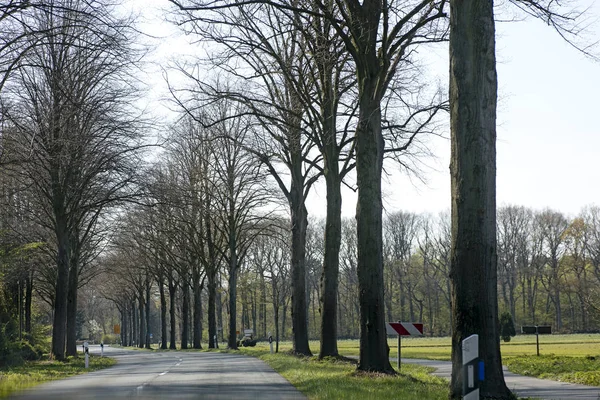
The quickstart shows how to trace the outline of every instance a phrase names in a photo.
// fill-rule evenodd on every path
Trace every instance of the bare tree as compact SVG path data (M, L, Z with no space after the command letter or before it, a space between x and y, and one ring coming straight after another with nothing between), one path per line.
M70 282L72 287L71 308L76 309L77 267L70 267L78 256L78 247L72 244L85 241L100 212L109 205L124 201L132 196L131 184L135 182L139 134L136 116L124 113L135 88L128 83L132 52L128 35L132 20L113 17L113 9L109 6L73 0L66 3L49 2L47 7L35 13L30 23L45 34L26 56L27 64L18 69L18 74L8 93L8 101L15 105L6 113L21 135L21 152L30 156L24 173L35 189L46 224L54 230L57 243L57 284L54 298L53 353L59 359L64 358L67 317L67 296ZM68 335L68 350L70 354L77 352L73 335ZM97 16L102 16L107 24L99 24ZM69 271L74 272L69 280Z

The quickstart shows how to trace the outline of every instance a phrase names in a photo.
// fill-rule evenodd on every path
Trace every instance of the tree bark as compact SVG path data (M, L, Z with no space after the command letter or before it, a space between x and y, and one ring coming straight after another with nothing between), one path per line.
M160 295L161 313L161 344L160 349L167 349L168 345L167 344L167 319L166 321L167 315L167 303L164 284L164 279L162 275L158 280L159 291Z
M291 275L292 279L292 318L293 340L293 352L296 354L311 356L312 354L309 347L308 334L308 320L306 290L306 266L305 257L306 235L308 221L307 214L302 191L302 186L296 187L292 185L291 195L292 199L296 199L291 201L292 225Z
M69 244L66 221L57 214L57 220L56 233L58 245L57 262L57 278L55 288L54 309L54 313L52 335L52 353L54 358L58 360L65 360L66 333L67 315L67 299L68 287L69 275Z
M237 309L236 305L237 293L237 268L233 269L233 271L230 267L230 274L228 282L229 284L229 328L228 347L231 349L238 349L237 344L237 336L236 332L237 326Z
M217 284L216 280L217 270L215 267L211 267L207 272L208 278L208 322L209 348L216 348L217 346L214 339L217 333L216 320L216 300Z
M189 325L190 321L189 317L190 305L189 293L189 289L187 281L187 276L183 274L182 279L182 319L181 342L181 349L187 349L189 342Z
M498 320L496 229L496 116L497 78L495 64L495 33L493 11L493 2L473 0L451 0L450 43L451 170L452 216L452 237L450 275L452 287L452 358L451 399L462 399L462 340L473 334L479 334L479 355L485 364L486 378L480 385L480 395L482 399L511 399L512 395L505 384L501 362Z
M341 180L339 175L337 155L331 154L332 160L327 161L328 167L325 175L327 195L327 213L326 218L323 271L321 276L322 294L321 325L321 344L319 358L330 356L338 356L337 339L338 333L337 320L338 306L337 302L338 294L339 256L341 244L341 208L342 204L341 189Z
M25 306L25 330L31 340L32 326L32 301L34 278L33 268L26 278Z
M176 343L176 291L177 287L172 276L169 276L169 292L170 310L169 315L170 313L170 342L169 349L177 350Z
M145 306L145 322L144 320L145 328L145 349L151 349L151 343L150 336L151 332L150 319L150 301L151 279L147 275L145 286L145 299L146 297Z
M202 337L202 301L201 297L202 287L200 280L200 275L199 266L195 266L193 272L193 301L194 305L193 318L193 349L201 349L202 347L201 343Z
M383 288L382 211L381 186L381 176L383 160L384 141L381 132L381 108L377 97L376 81L372 80L374 72L359 76L360 103L359 118L356 135L356 158L358 197L356 214L357 230L358 264L357 268L360 304L360 356L358 370L395 373L388 359L389 350L385 325L385 308ZM373 54L370 63L379 63Z
M67 356L72 356L77 357L77 349L76 342L77 338L76 329L77 301L78 279L78 262L71 257L71 261L68 284L67 305L67 333L66 350Z
M138 306L139 310L138 315L139 318L137 319L138 325L139 340L138 345L139 348L143 348L145 343L146 336L145 327L145 314L144 309L145 311L144 295L142 287L138 292Z

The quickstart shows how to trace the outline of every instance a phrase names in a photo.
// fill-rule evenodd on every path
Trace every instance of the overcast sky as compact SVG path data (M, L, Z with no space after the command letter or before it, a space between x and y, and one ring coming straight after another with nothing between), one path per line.
M600 204L600 133L598 118L600 114L600 64L584 56L568 44L553 30L539 21L530 18L524 21L497 23L497 66L499 85L497 161L497 205L514 204L537 208L550 207L574 216L584 205ZM435 213L450 209L449 144L447 139L437 138L430 143L438 159L426 162L432 167L425 170L426 185L396 172L384 185L384 205L387 211L404 210ZM433 80L448 81L448 47L438 46L437 50L427 50L427 70ZM157 35L169 35L174 30L161 21L155 8L166 6L164 0L133 0L144 7L144 15L152 22L144 28ZM309 201L309 212L313 215L324 216L325 187L317 187ZM159 49L159 60L183 50L176 44L185 42L186 38L160 40L163 44ZM343 214L347 217L354 216L355 196L349 191L344 191ZM588 32L588 43L600 39L600 23L596 23ZM600 19L600 4L593 4L588 12L592 19ZM600 46L595 51L600 54Z

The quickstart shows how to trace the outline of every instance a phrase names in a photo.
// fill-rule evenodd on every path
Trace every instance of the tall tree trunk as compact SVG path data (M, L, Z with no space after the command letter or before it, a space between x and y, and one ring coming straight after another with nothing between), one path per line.
M201 349L202 331L202 301L201 297L202 287L201 283L199 266L195 266L193 272L193 301L194 305L193 318L193 349Z
M292 305L293 352L297 354L310 356L312 354L309 347L308 334L308 320L306 290L306 271L305 252L307 224L307 211L304 202L304 198L301 185L292 185L291 194L292 201L290 202L292 218L292 248L291 253Z
M496 122L497 78L495 64L495 33L492 1L466 0L450 0L450 82L451 138L452 237L450 274L452 289L452 362L451 399L462 399L463 382L461 341L472 334L479 334L479 355L485 364L486 378L480 385L480 398L508 399L512 397L504 381L501 362L498 317L496 227Z
M139 339L138 346L139 348L143 348L145 344L146 335L145 328L145 314L144 309L145 311L144 295L143 290L141 287L138 291L138 320L137 318L138 326Z
M52 334L52 353L54 358L58 360L65 360L67 312L67 299L69 275L69 244L66 220L58 215L56 225L56 233L58 245L57 260L57 278L55 287L54 306L54 312Z
M173 279L173 277L169 277L169 291L170 313L169 311L170 317L170 343L169 348L175 350L176 350L176 305L176 291L177 287Z
M221 296L222 290L217 290L216 296L217 320L217 326L220 330L221 337L221 341L224 341L224 337L223 314L223 309L222 298ZM219 278L218 280L219 288L222 289L221 283L221 279ZM219 276L218 273L217 276Z
M342 201L339 175L337 158L330 163L329 169L333 169L326 174L327 197L327 214L326 218L323 271L321 278L321 293L322 297L320 346L319 358L338 355L337 341L338 335L338 306L337 302L338 294L339 254L341 243L341 211Z
M136 343L137 339L139 330L137 311L137 307L135 303L135 299L132 300L131 309L131 325L132 327L131 346L135 346L138 344Z
M187 275L183 275L182 278L182 319L181 342L181 349L187 349L189 342L189 325L190 321L189 314L190 310L189 287L187 280Z
M79 252L80 248L79 237L79 230L75 228L70 240L70 246L71 250L70 259L68 287L67 302L67 327L66 348L67 356L72 356L77 357L77 347L76 343L77 337L77 331L76 327L77 323L77 304L79 269Z
M164 279L162 275L158 280L159 291L160 295L161 313L161 344L160 349L167 349L168 345L167 344L167 338L168 334L167 329L167 303L164 284Z
M66 348L67 356L72 356L77 357L77 347L76 343L77 337L76 331L77 301L78 279L78 262L71 256L71 262L69 276L67 302L67 337Z
M356 214L358 261L357 269L360 307L360 354L358 370L395 373L388 359L389 350L385 325L385 310L383 286L382 211L381 186L381 176L383 160L384 141L381 132L381 112L377 90L377 74L379 62L374 54L370 54L366 63L371 63L365 76L359 76L359 119L356 134L356 162L358 197Z
M232 270L230 266L230 273L228 282L229 284L229 328L228 347L231 349L237 349L237 337L236 333L237 325L237 309L236 305L237 295L237 268ZM231 266L231 260L230 263Z
M151 279L147 275L145 286L145 299L146 297L145 306L145 322L144 320L145 328L145 349L151 349L151 342L150 337L151 333L150 318L151 317L150 312L150 301Z
M34 272L33 267L26 279L25 304L25 330L29 336L29 339L31 339L32 327L32 298L33 292Z
M208 322L209 348L216 348L215 337L217 333L216 320L216 313L217 289L217 284L216 280L217 272L217 267L212 266L207 269L208 281Z
M287 301L288 300L284 299L282 307L282 317L281 332L281 336L282 340L286 340L286 330L287 314L288 306Z

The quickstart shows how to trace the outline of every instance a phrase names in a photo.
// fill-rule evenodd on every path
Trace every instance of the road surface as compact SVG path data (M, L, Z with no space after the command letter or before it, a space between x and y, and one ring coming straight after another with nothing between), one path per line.
M104 354L115 358L118 362L116 366L63 380L50 382L25 391L10 398L21 400L122 399L287 399L291 400L306 399L296 388L262 361L251 357L228 353L194 352L155 352L126 350L104 346ZM100 355L100 346L90 346L90 353Z

